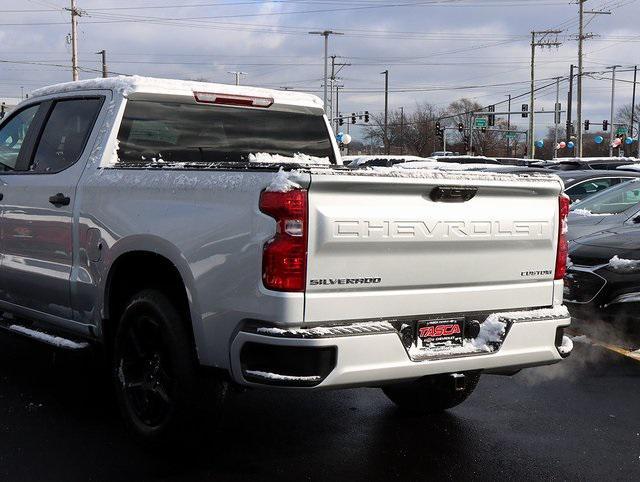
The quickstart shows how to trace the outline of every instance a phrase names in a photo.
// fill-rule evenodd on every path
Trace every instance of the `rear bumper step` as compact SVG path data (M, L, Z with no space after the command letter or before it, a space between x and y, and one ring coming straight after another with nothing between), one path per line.
M351 333L346 333L348 325L291 329L269 328L240 331L231 344L231 369L234 380L243 385L257 386L264 385L309 388L324 388L380 385L391 382L415 379L430 375L463 373L469 371L510 372L529 367L557 363L567 356L566 352L561 354L556 340L560 329L570 325L570 317L563 310L531 310L529 315L518 313L505 313L503 319L507 324L506 334L494 350L465 353L452 352L445 356L437 352L419 359L412 355L403 341L401 332L390 322L370 322L370 330L364 329L365 323L353 324Z

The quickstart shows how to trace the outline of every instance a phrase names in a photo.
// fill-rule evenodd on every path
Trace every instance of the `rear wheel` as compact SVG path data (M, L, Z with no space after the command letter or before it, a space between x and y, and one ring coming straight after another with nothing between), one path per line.
M455 407L465 401L475 389L480 379L480 373L465 373L465 382L462 388L451 375L441 375L429 376L409 382L404 382L383 387L383 391L388 398L404 411L416 414L439 412Z
M186 433L194 426L201 412L198 402L202 399L199 395L198 365L189 331L179 312L164 294L155 290L144 290L132 297L123 314L115 338L112 369L118 403L125 422L135 435L146 442L160 443ZM224 393L222 383L216 383L216 395Z

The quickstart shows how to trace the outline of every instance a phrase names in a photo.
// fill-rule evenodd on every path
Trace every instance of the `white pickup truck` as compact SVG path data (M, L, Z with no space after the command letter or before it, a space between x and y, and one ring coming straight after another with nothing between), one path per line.
M558 177L383 168L353 171L343 167L320 101L311 95L213 84L128 77L61 84L36 91L0 124L0 290L1 328L71 351L102 345L109 361L123 417L137 436L153 441L169 437L196 420L202 404L218 407L229 384L314 389L363 386L381 387L397 405L414 412L443 410L462 402L474 389L481 373L511 374L523 368L559 362L571 352L570 340L562 334L571 321L562 303L568 204ZM200 396L205 385L209 398Z

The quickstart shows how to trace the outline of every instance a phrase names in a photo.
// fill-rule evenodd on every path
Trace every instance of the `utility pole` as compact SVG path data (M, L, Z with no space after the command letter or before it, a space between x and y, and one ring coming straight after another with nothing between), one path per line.
M240 85L240 79L242 75L245 75L246 77L247 73L246 72L238 71L229 71L226 73L228 73L235 76L235 85L238 86Z
M636 96L636 92L637 76L638 68L637 64L634 68L633 92L632 97L631 117L630 126L630 135L633 139L634 129L635 108ZM638 130L638 142L640 145L640 130Z
M327 93L328 87L328 40L330 35L343 35L342 33L336 32L329 30L323 31L313 31L308 34L315 35L320 35L324 37L324 80L323 84L324 91L323 100L325 112L326 112L328 107L327 103L328 97Z
M616 69L621 65L615 65L611 67L608 67L612 69L612 81L611 102L610 119L611 129L610 136L609 157L613 157L613 143L615 136L615 122L614 118L615 112L615 91L616 73Z
M102 50L96 53L97 55L101 55L102 63L102 77L107 79L108 75L108 71L106 61L106 50Z
M537 47L558 47L562 44L557 39L557 35L562 32L558 30L548 30L544 31L531 31L531 82L530 103L529 126L529 158L532 159L535 157L535 73L535 53ZM548 35L555 35L556 37L552 40L545 40Z
M385 76L385 89L384 112L384 132L385 154L389 155L390 151L390 144L388 136L388 89L389 71L388 69L380 73Z
M600 14L611 14L611 11L584 11L584 5L587 0L577 0L579 5L579 9L578 60L577 103L577 123L578 127L577 132L577 153L578 157L582 157L583 153L583 123L582 108L583 86L583 65L584 41L595 36L592 34L584 34L584 14L591 14L595 15Z
M404 107L400 107L401 116L400 121L400 154L403 155L404 153Z
M509 113L507 119L507 130L510 131L511 127L511 99L512 97L510 93L508 96L508 109ZM509 131L507 137L506 135L507 143L507 157L511 157L510 135Z
M72 58L72 80L76 82L79 78L78 59L77 34L77 18L83 15L83 12L77 8L76 0L71 0L71 6L72 7L65 9L71 13L71 36Z
M557 158L557 154L559 137L558 128L559 130L560 116L559 98L560 94L560 76L556 80L556 97L554 122L555 126L555 135L554 154L553 159Z
M330 100L328 117L330 121L337 118L339 111L337 104L337 87L338 87L337 83L338 79L337 75L343 68L347 66L351 66L351 63L336 63L335 61L337 56L332 54L331 59L331 65L330 88L331 88L330 95ZM334 86L336 89L336 105L334 110ZM338 131L338 122L336 122L336 135Z
M571 139L573 132L572 116L573 100L573 95L574 73L574 67L573 63L570 67L569 86L568 94L567 113L567 125L566 129L567 133L567 139Z
M335 118L335 133L337 134L339 130L339 126L340 118L339 120L340 115L339 106L339 92L340 86L336 84L336 104L335 109L336 115L334 116Z

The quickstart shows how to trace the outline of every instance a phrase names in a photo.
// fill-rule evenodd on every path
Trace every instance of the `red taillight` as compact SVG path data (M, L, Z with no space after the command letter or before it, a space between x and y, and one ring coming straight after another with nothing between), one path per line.
M222 105L242 106L251 107L258 107L267 108L271 106L274 102L273 98L236 95L201 92L194 92L194 96L197 102L204 103Z
M555 273L555 279L558 280L563 279L566 273L567 267L568 245L567 235L568 227L568 219L570 204L570 200L568 196L562 193L559 198L559 226L557 254Z
M263 254L263 284L268 289L277 291L298 292L304 291L306 280L307 248L307 229L308 219L307 194L306 190L297 189L286 192L262 192L260 199L260 210L276 220L277 228L275 236L265 244Z

